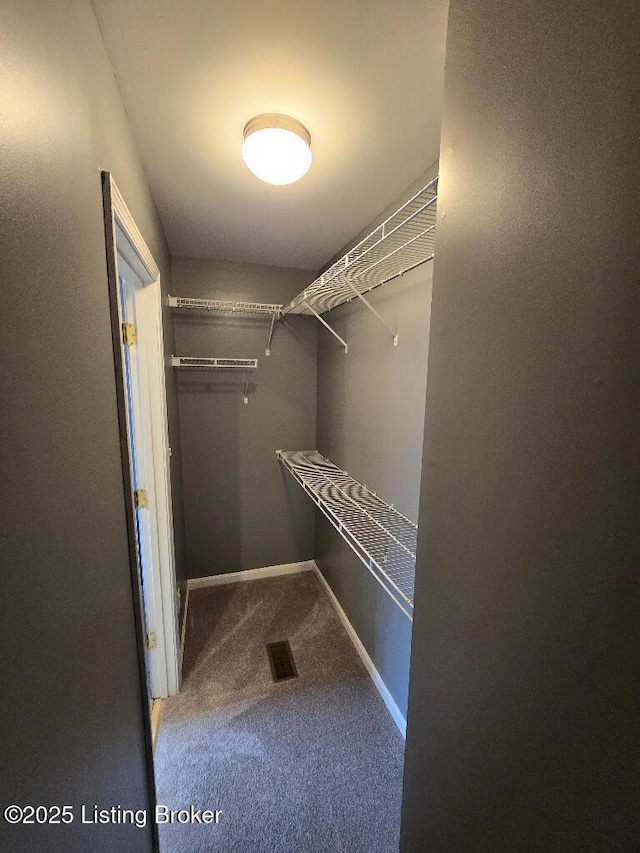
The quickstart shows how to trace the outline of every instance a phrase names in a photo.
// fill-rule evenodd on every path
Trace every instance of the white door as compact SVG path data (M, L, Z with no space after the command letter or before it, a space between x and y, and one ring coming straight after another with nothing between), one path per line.
M160 546L157 527L157 493L153 460L149 373L145 360L148 332L143 311L137 312L143 284L123 258L118 256L118 273L122 322L130 332L123 331L124 355L124 371L132 485L135 493L138 561L143 603L143 630L146 642L147 680L151 699L168 696L165 641L162 612L162 587L160 575Z
M133 491L137 505L129 517L130 543L135 574L134 609L142 623L138 627L146 644L146 679L150 698L164 698L179 692L181 667L178 623L179 607L175 571L172 504L169 460L170 454L166 402L165 374L166 368L163 339L160 272L111 176L105 171L102 175L107 251L107 268L110 288L114 344L120 345L116 361L121 439L128 446L123 453L126 486Z

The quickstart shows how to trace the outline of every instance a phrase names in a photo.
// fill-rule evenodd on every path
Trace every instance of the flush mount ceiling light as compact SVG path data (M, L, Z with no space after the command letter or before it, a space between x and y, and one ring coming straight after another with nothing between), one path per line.
M286 185L299 180L309 169L312 163L311 138L306 128L298 121L290 117L277 114L263 114L253 118L245 125L242 152L243 160L252 173L265 182L275 185Z

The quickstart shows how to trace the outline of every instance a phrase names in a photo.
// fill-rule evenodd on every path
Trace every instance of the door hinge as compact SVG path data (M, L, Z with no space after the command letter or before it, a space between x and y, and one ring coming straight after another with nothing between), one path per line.
M146 508L148 504L147 493L145 489L134 490L134 505L136 509Z
M148 632L146 636L146 644L148 649L153 649L157 647L157 643L156 636L155 632Z
M136 328L135 324L131 323L122 323L122 338L124 346L131 346L136 344L137 338Z

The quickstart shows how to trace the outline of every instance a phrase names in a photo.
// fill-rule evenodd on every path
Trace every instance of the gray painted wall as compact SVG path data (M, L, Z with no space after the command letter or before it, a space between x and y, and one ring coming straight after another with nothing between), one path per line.
M3 806L8 803L148 806L149 793L143 734L143 714L136 647L116 409L115 386L106 271L100 169L111 170L162 272L165 287L170 282L169 256L89 0L62 0L56 4L34 0L7 0L2 4L0 99L0 245L2 344L1 396L2 511L1 578L3 674L2 737L0 771ZM73 825L52 827L12 827L0 820L0 848L15 851L129 851L139 853L151 850L151 829L121 826L81 826L78 814ZM168 385L173 449L179 450L174 390ZM174 497L177 548L181 542L179 489ZM180 484L178 452L172 460L173 484Z
M401 851L486 851L618 851L628 853L638 847L638 562L639 309L637 117L638 11L628 2L564 4L549 0L481 0L473 4L451 0L446 66L438 237L433 296L419 552L406 757Z
M242 403L243 376L227 372L177 371L184 478L188 576L199 577L314 558L314 508L310 501L276 459L276 449L314 448L316 429L316 320L294 316L276 324L270 357L264 356L270 322L262 318L195 314L174 311L176 355L258 358L258 369L252 374L248 405ZM307 270L220 262L211 260L176 258L173 263L173 279L176 296L282 303L287 302L315 277Z
M418 514L426 387L432 272L431 262L368 294L371 302L384 318L398 329L399 343L395 348L389 331L357 300L326 314L325 318L350 345L347 355L328 331L320 327L318 353L318 450L415 521ZM316 532L316 560L403 714L406 714L411 634L411 624L329 523L318 513ZM434 166L375 222L366 233L438 172Z

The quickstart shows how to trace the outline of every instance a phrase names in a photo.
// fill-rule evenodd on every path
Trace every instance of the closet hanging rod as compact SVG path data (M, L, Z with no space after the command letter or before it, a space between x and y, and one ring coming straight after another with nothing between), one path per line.
M278 318L282 315L283 304L234 301L228 301L170 296L168 300L169 307L196 311L233 314L265 315Z
M363 294L432 259L434 255L437 206L437 176L420 190L393 214L335 263L282 309L282 313L322 314ZM380 320L395 334L387 322L375 312Z
M377 581L408 618L412 620L417 536L417 525L410 520L316 451L280 451L276 453L278 459L288 470L368 569Z

